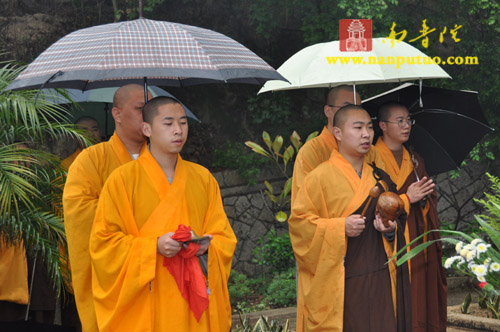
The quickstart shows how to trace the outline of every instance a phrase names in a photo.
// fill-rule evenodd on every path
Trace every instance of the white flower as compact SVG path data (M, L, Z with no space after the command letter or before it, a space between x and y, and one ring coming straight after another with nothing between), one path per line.
M498 262L494 262L492 263L491 263L490 267L490 271L492 271L496 272L500 271L500 264Z
M447 258L444 265L445 268L448 269L452 266L455 261L454 257L449 257L451 258Z
M467 257L467 255L469 251L468 249L464 248L460 251L460 256L465 257L463 258Z
M486 266L481 264L482 265L476 265L474 270L473 271L477 277L484 277L487 273L488 271Z
M472 261L474 257L474 252L472 251L468 251L466 257L465 257L467 261Z
M468 244L464 246L463 249L468 250L469 250L469 251L474 249L476 247L472 246L474 245Z
M465 264L465 259L459 256L456 256L458 261L457 267L460 267L464 262Z
M491 258L486 258L483 263L485 266L489 266L491 262Z
M455 248L458 255L459 253L460 255L461 249L462 251L463 242L461 241L457 243Z
M476 246L479 242L483 242L483 240L481 239L474 239L471 243L471 245Z
M478 252L478 253L482 253L486 252L491 245L483 243L481 243L477 245L476 248Z
M486 280L484 276L477 276L477 280L481 282L485 282Z

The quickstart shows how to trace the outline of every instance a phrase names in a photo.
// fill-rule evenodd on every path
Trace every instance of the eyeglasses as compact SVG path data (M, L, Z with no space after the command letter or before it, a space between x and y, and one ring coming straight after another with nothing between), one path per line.
M410 126L410 127L414 125L415 123L415 119L411 119L405 120L401 119L400 121L394 122L382 120L380 121L383 122L397 124L398 126L398 127L402 128L406 125Z

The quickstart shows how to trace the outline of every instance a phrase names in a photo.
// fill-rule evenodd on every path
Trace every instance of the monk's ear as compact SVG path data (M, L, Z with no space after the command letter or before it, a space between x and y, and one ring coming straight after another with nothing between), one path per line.
M387 126L386 122L380 121L379 120L378 124L381 130L384 132L387 130Z
M151 137L151 126L150 124L146 122L142 122L142 127L141 127L143 135L149 138Z
M333 134L337 141L341 141L342 136L342 132L340 128L335 126L333 128Z
M331 107L327 105L325 105L324 108L324 112L325 116L329 119L333 119L331 120L333 121L334 112L332 107Z
M121 123L121 110L117 107L113 107L111 112L115 123Z

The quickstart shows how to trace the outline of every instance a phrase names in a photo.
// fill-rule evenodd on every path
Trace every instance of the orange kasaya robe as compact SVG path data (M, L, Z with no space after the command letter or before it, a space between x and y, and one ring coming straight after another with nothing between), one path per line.
M61 167L66 170L68 170L71 165L77 157L82 151L81 148L78 147L72 154L63 160L61 162Z
M78 312L82 326L84 332L91 332L98 331L91 289L91 269L89 249L89 244L90 233L101 190L108 176L118 167L132 160L131 156L116 133L108 141L84 149L70 166L63 194L64 221L72 276L72 283ZM145 149L146 145L141 149L141 154Z
M90 245L93 273L92 286L97 317L100 331L180 331L184 332L219 331L229 332L231 324L231 312L227 284L236 243L236 238L225 214L218 185L214 177L204 167L183 160L178 156L175 174L171 185L151 153L147 151L136 160L118 169L110 176L102 191L91 235ZM157 239L165 233L175 232L180 223L189 226L197 235L212 234L213 238L208 249L208 273L209 304L198 322L182 294L174 278L163 264L165 258L157 252Z
M442 247L441 242L437 242L426 249L423 254L418 255L409 261L412 301L412 332L446 332L447 318L447 290L446 275L441 263L442 255ZM437 216L437 196L434 191L426 200L423 206L419 202L409 205L407 226L404 233L407 243L429 230L439 229L439 222ZM402 198L411 184L417 181L413 168L413 164L410 153L404 148L401 166L399 166L393 154L380 137L375 145L385 164L385 169L397 186L398 192ZM414 156L417 161L416 171L421 179L428 176L423 160L416 152ZM433 232L411 246L413 248L427 240L435 240L440 238L439 232Z
M333 150L338 150L338 145L336 139L326 126L322 130L321 134L307 142L302 146L298 153L294 164L292 190L291 193L291 204L293 205L296 195L302 184L306 175L322 163L329 159ZM365 157L368 163L375 162L378 167L383 167L383 161L378 155L374 147L371 148Z
M298 266L297 331L351 331L353 328L363 332L376 331L404 331L408 326L409 294L405 297L403 286L398 291L398 318L395 320L391 283L384 244L387 239L373 227L376 200L372 200L366 214L367 220L365 229L358 238L345 238L345 218L352 214L359 213L367 202L368 193L377 182L373 175L373 170L365 158L361 179L356 173L353 167L338 151L334 149L329 160L319 166L307 175L293 205L289 226L291 240ZM381 171L386 182L392 184L388 175ZM408 279L408 275L399 274L402 286L404 278Z
M6 301L21 304L27 304L29 295L28 284L28 270L27 265L26 252L23 245L19 244L15 246L6 244L1 238L0 241L0 301Z

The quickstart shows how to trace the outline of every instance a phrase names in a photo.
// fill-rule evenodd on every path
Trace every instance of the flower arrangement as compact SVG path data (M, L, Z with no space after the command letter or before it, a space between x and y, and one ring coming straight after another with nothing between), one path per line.
M500 180L496 177L487 174L492 184L492 190L494 194L486 194L487 200L475 200L484 206L489 215L476 215L475 220L478 224L481 234L472 233L470 234L458 231L446 230L433 230L418 237L408 244L397 253L394 257L401 257L397 261L398 266L404 263L417 255L435 242L440 241L454 245L455 249L456 255L446 258L443 264L446 269L454 269L472 277L478 281L478 286L484 291L484 295L480 299L480 307L489 308L494 318L500 318L500 219ZM425 242L419 245L407 252L407 248L432 231L437 231L441 233L442 238L437 240Z
M478 286L487 292L493 295L500 295L498 291L500 284L500 255L491 245L486 243L481 238L475 238L469 243L461 241L457 242L455 248L457 255L447 258L444 263L444 267L447 269L453 268L473 277L477 279L479 283Z

